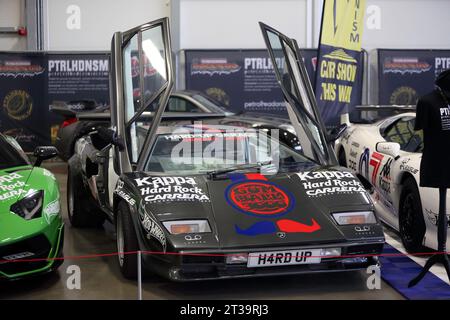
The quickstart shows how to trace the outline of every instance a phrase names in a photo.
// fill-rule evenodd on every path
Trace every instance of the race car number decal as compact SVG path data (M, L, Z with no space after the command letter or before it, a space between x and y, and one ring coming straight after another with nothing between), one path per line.
M372 168L373 166L372 177L371 175L372 184L375 185L376 185L376 179L378 175L379 170L384 157L383 155L377 152L373 152L372 156L369 163Z

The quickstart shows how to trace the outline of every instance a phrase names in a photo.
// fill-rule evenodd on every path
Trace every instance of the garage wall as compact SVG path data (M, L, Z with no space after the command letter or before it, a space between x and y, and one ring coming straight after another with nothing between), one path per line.
M436 49L441 48L450 49L450 37L448 32L450 29L450 1L446 0L429 0L425 1L421 0L367 0L368 7L372 6L372 10L378 10L381 18L379 29L371 29L367 26L363 35L363 45L366 49L381 48L431 48Z
M179 6L179 45L179 49L198 48L264 48L264 42L258 24L260 20L280 30L289 36L297 39L300 47L306 47L307 31L307 0L178 0Z
M78 51L89 50L110 50L110 44L112 36L115 31L123 31L146 22L163 17L170 16L170 0L127 0L123 1L109 0L45 0L45 10L44 21L46 50L62 50L66 51L74 50Z
M369 51L370 64L368 70L369 81L372 85L368 89L368 102L373 104L377 103L378 92L377 55L374 49L378 48L421 49L450 49L450 36L447 34L450 29L450 1L446 0L367 0L366 25L363 35L362 46Z
M25 17L24 0L0 0L0 27L14 27L23 26L25 21ZM27 43L26 41L26 37L15 35L0 34L0 51L10 50L19 51L26 50Z

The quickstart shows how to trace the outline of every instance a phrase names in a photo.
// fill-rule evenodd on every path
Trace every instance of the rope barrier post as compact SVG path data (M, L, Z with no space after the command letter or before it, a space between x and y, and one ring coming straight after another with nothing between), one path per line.
M138 251L137 254L137 267L138 293L138 300L142 300L142 276L141 257L141 251Z

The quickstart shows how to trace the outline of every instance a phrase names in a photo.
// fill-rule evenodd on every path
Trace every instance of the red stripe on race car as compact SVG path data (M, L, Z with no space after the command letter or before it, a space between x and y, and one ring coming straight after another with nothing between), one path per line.
M311 233L317 231L321 229L320 225L313 219L311 219L312 225L307 225L302 223L287 219L283 219L276 222L280 230L280 231L288 233Z
M259 173L247 173L249 174L245 174L246 178L250 180L262 180L267 181L267 178L261 174Z

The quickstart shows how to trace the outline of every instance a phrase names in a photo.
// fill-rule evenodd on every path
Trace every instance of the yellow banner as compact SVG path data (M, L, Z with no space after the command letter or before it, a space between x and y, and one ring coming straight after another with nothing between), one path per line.
M363 22L366 4L366 0L325 0L324 5L321 40L321 44L357 51L361 51L361 46L363 26L364 20Z

